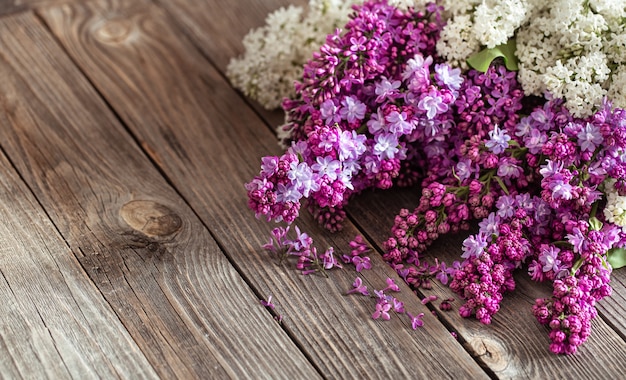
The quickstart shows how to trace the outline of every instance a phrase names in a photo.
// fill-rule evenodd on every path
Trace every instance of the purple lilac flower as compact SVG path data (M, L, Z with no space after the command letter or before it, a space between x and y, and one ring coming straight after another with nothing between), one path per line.
M353 289L349 290L346 294L359 293L363 295L368 296L369 296L369 293L367 289L367 286L363 285L363 281L360 277L356 277L353 284Z
M520 167L516 161L507 157L500 161L500 165L497 170L497 175L502 178L515 178L520 176L523 174L523 170L521 166Z
M376 113L371 114L369 119L366 124L370 133L374 135L378 134L380 132L384 132L388 131L388 127L386 125L385 121L385 117L382 113L382 109L378 109Z
M357 120L362 120L365 116L366 111L367 109L366 105L356 98L352 96L349 96L344 98L341 102L342 108L340 108L339 113L343 119L351 123Z
M431 91L424 95L423 95L418 104L418 109L425 111L428 119L432 120L438 114L446 112L448 110L448 106L442 96L435 90L431 90Z
M455 169L455 173L459 180L460 181L462 182L466 180L471 176L473 172L472 167L472 161L468 158L464 158L459 161L456 165Z
M463 76L461 74L461 69L457 68L452 69L449 65L437 64L436 63L435 68L436 73L435 78L442 83L440 85L446 86L452 90L459 90L464 80Z
M424 323L423 321L424 313L420 313L416 315L412 315L412 314L407 312L406 314L408 315L411 321L411 325L413 330L416 330L418 327L422 327Z
M319 177L325 176L331 181L335 181L341 171L341 162L335 159L331 156L327 156L321 157L317 156L316 163L311 166L311 169L317 173Z
M366 140L365 136L357 134L355 131L342 131L338 141L338 145L339 159L343 161L351 159L352 160L358 159L366 150L365 141Z
M356 256L352 257L351 262L355 265L355 269L358 273L364 270L368 270L372 268L370 257L365 257Z
M266 177L268 177L275 174L278 167L278 161L279 163L278 157L272 156L262 157L261 172L261 174Z
M587 248L586 246L587 242L583 233L579 227L575 227L572 229L572 233L566 235L567 241L572 245L574 252L578 253L582 252Z
M547 135L543 132L535 128L531 128L528 132L524 137L524 143L527 148L531 154L536 154L540 153L544 145L547 140Z
M472 235L464 240L463 245L463 253L461 256L462 258L467 259L471 257L480 257L484 251L487 246L487 240L485 235L481 233L477 235Z
M504 292L514 289L512 270L526 262L534 279L553 281L553 297L537 301L534 311L539 321L550 326L551 351L570 354L587 338L595 312L595 301L610 294L608 283L610 269L603 265L609 247L626 245L626 235L606 220L602 231L589 231L587 224L594 206L603 207L603 182L613 179L616 191L626 195L626 161L621 153L626 150L626 110L613 110L607 101L594 116L584 119L573 118L558 100L549 100L520 121L522 92L514 73L494 64L484 74L473 70L461 75L434 56L437 34L441 27L436 14L432 19L412 9L401 13L384 2L366 2L359 7L342 32L336 31L305 66L302 81L296 85L297 98L284 101L291 147L284 156L263 158L260 174L246 185L250 206L259 217L290 223L296 218L303 197L316 218L334 228L349 197L369 187L388 188L404 175L418 176L406 168L423 167L422 193L415 211L402 210L395 220L391 236L384 244L385 258L411 287L428 286L428 277L447 278L444 266L420 262L420 255L439 235L469 228L469 219L479 219L480 232L464 240L463 261L451 274L450 287L466 300L459 310L462 316L473 316L487 324L499 308ZM331 250L318 256L314 247L305 248L308 242L296 243L285 238L286 230L276 232L267 249L297 254L303 271L337 265ZM390 310L404 310L400 302L378 290L379 303L372 317L388 319ZM343 260L362 268L370 264L369 258L345 255ZM422 324L421 318L410 315L414 329ZM554 240L567 242L556 248Z
M497 215L502 218L508 218L512 217L515 211L515 201L513 197L507 196L501 196L496 203L496 207L498 210Z
M276 192L276 201L283 204L291 202L292 203L298 202L302 198L303 194L294 187L290 185L286 185L282 183L279 183Z
M600 128L590 123L586 123L585 127L577 134L578 142L583 152L585 151L594 152L599 144L603 141L603 137L601 133Z
M376 143L373 148L374 153L382 159L393 159L399 151L398 146L398 141L396 135L392 134L378 134L374 139Z
M543 272L552 271L556 273L560 271L560 259L559 261L558 256L560 249L551 245L549 246L544 246L541 250L539 257L539 262L541 263Z
M561 176L556 176L548 183L548 187L552 192L552 197L555 199L560 199L569 200L573 198L573 188L571 184L567 180Z
M380 298L376 305L376 309L374 313L372 314L372 318L375 319L381 318L385 320L390 320L390 316L389 311L391 310L392 306L386 299L382 298Z
M319 190L319 185L317 182L312 169L306 163L302 163L292 162L287 176L292 182L293 189L297 191L302 196L307 197L310 195L311 191L315 191Z
M428 67L432 64L433 60L431 56L424 57L423 55L418 53L412 58L407 61L406 67L402 75L402 79L406 80L416 76L419 78L427 78L429 75L429 71Z
M500 223L500 217L493 212L488 215L488 217L482 220L479 224L480 231L486 236L490 237L494 235L497 237L499 233L498 227Z
M392 303L393 309L396 313L400 313L401 314L405 313L404 303L401 301L394 297L393 299L392 297Z
M506 130L501 129L496 126L493 130L489 132L490 139L484 145L492 152L496 154L500 154L504 152L507 147L508 149L509 142L511 139Z
M407 121L408 117L406 112L393 111L388 115L386 116L385 120L389 123L388 127L390 132L397 135L408 135L415 128L414 124L409 121Z
M272 295L269 295L267 299L268 300L260 300L261 305L268 308L273 309L275 308L275 305L271 302L272 300Z
M399 287L392 278L388 278L386 279L387 287L382 291L386 291L389 290L395 292L400 292L400 288Z
M337 107L332 99L328 99L320 105L321 116L324 120L326 125L332 125L341 121L341 116L339 112L339 108Z
M375 90L375 94L377 95L376 102L380 103L387 99L393 100L398 93L398 90L402 82L398 80L390 81L387 77L383 76L380 81L381 82L376 83Z

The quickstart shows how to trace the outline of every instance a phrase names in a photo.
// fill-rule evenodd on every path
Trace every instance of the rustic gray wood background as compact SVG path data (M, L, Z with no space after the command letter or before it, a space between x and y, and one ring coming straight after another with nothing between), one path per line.
M258 172L260 156L280 153L271 128L283 118L280 112L263 111L232 88L223 74L230 58L242 52L241 40L250 28L262 26L267 13L290 3L304 5L307 1L267 0L108 0L0 0L0 378L26 378L449 378L612 379L622 377L626 362L626 272L613 272L614 295L600 303L601 316L593 324L593 334L574 357L555 356L549 352L547 330L537 323L529 310L535 299L550 292L519 273L517 291L508 295L490 327L458 316L455 311L433 314L419 301L424 295L454 296L442 285L416 295L403 286L399 297L410 311L426 313L424 327L413 332L407 319L372 321L373 299L345 295L357 274L351 269L332 271L330 277L301 275L289 266L279 266L262 248L273 226L256 220L247 208L244 184ZM386 237L396 212L402 207L415 207L415 190L363 193L349 207L350 220L340 234L327 234L307 216L302 223L322 248L331 245L344 252L353 236L363 233L377 250ZM374 269L360 274L369 287L381 288L388 276L402 282L375 252L371 254ZM457 258L463 236L443 239L428 252L431 257ZM283 319L281 324L258 300L271 294Z

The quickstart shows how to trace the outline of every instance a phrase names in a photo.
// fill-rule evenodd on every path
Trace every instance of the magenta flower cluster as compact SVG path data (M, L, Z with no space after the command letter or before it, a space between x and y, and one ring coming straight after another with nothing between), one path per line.
M612 293L609 283L611 270L608 257L613 249L625 247L626 235L622 227L608 221L599 210L606 205L606 190L607 182L623 185L626 144L626 112L605 103L601 110L587 119L574 119L559 101L552 100L535 109L515 126L515 132L497 156L500 162L508 153L525 152L525 159L521 166L530 185L526 190L520 189L519 181L505 184L506 192L495 199L495 210L479 223L479 232L467 238L463 244L463 261L452 277L450 287L464 298L465 303L459 310L462 316L474 316L484 323L490 323L492 316L498 311L504 292L514 289L513 271L526 263L531 279L538 281L551 281L554 290L551 298L536 300L533 312L539 322L550 327L551 351L558 354L573 354L591 333L591 320L597 316L596 302ZM482 149L493 152L502 138L493 133Z
M345 29L332 34L304 68L303 80L296 84L297 96L283 103L287 118L282 130L288 137L282 142L288 147L282 156L263 157L259 175L246 185L250 206L260 218L290 224L297 218L303 203L328 230L338 231L345 216L344 207L352 196L366 189L387 189L395 185L421 184L415 210L402 209L396 217L389 237L383 244L384 258L412 288L427 287L434 278L447 285L463 299L458 313L488 324L497 313L505 293L515 288L514 271L525 266L534 281L549 281L553 286L552 297L537 300L532 310L538 321L550 327L551 350L558 354L573 354L591 333L591 320L597 316L596 302L610 294L611 252L626 245L626 215L605 216L609 196L626 196L626 113L606 102L597 113L584 119L574 118L558 100L525 98L515 74L496 62L484 73L472 69L464 73L445 64L436 56L435 47L442 26L437 5L428 5L425 10L400 10L383 1L368 1L357 7ZM298 269L306 273L352 263L360 271L371 267L363 240L352 241L351 252L337 260L332 249L318 255L309 236L296 229L296 239L287 239L287 229L277 228L267 249L298 257ZM461 262L428 264L421 255L439 236L469 229L476 222L479 230L463 241ZM385 293L389 288L374 292L378 300L373 318L389 319L391 311L404 314L403 305ZM350 293L370 294L359 277ZM445 299L439 308L449 311L452 299ZM411 316L414 328L422 324L421 316Z
M298 98L285 101L284 107L288 117L284 129L289 132L288 149L281 157L263 157L260 174L246 185L250 206L258 217L290 223L297 217L303 202L329 230L339 230L344 215L343 208L350 196L368 188L389 188L400 175L402 163L415 154L416 147L443 134L451 127L449 114L463 80L459 70L433 61L436 39L441 26L438 20L438 8L430 6L426 12L410 10L403 12L381 1L370 1L359 7L343 33L338 32L329 36L326 43L305 66L303 80L296 85Z

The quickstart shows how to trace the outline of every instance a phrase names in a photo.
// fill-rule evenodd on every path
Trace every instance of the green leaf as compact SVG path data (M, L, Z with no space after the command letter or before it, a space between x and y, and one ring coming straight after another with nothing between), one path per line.
M597 231L601 230L603 226L603 224L597 217L593 216L594 217L591 217L589 221L590 227L592 230Z
M518 70L518 61L515 55L516 46L515 39L511 37L506 44L500 45L490 49L484 49L479 52L474 54L467 59L467 62L469 66L479 71L483 72L487 71L492 61L500 57L504 58L505 67L509 70L514 71Z
M617 269L626 266L626 248L613 248L608 251L607 260L613 269Z
M500 177L496 176L494 178L496 181L500 186L504 192L508 195L510 194L506 186Z

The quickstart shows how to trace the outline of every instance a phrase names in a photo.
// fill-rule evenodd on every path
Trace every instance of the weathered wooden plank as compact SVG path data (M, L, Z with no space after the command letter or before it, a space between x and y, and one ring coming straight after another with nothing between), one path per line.
M308 7L308 0L275 0L257 1L251 0L241 1L217 2L210 0L155 0L172 14L177 23L190 38L195 45L213 62L220 72L225 73L227 65L231 58L238 56L244 52L242 41L243 37L253 28L262 27L265 23L265 17L270 13L282 7L287 7L291 5ZM245 99L269 124L273 128L284 123L284 112L280 110L266 110L252 99Z
M28 189L19 178L2 153L0 153L0 300L0 373L2 378L92 378L96 377L117 378L156 378L155 372L113 311L93 284ZM4 63L0 58L0 81L6 81Z
M0 0L0 16L3 15L18 12L23 11L27 9L27 5L21 0Z
M414 313L425 311L428 328L413 332L407 325L409 320L396 318L384 323L370 319L374 304L370 298L341 295L349 289L357 273L349 270L331 272L329 279L318 276L302 276L292 269L275 265L261 249L272 226L255 220L247 207L243 184L257 172L260 156L279 152L273 135L190 43L180 38L170 19L158 8L139 9L130 7L129 2L98 2L87 6L43 9L41 14L67 50L137 137L146 151L163 170L214 234L219 243L261 295L272 293L277 304L277 312L284 315L283 325L326 377L348 376L377 378L402 377L453 377L482 378L485 374L448 332L406 288L400 297ZM304 223L316 233L318 246L323 249L330 244L344 250L356 231L349 223L344 233L328 237L313 226L309 217ZM361 274L368 284L382 289L388 276L400 279L375 255L376 270ZM102 39L102 30L115 27L123 37L113 42ZM216 31L226 30L228 18L223 18Z
M55 4L72 1L85 1L83 0L0 0L0 16L8 15L31 10L32 9L37 6L55 3Z
M537 323L531 312L531 307L535 299L548 296L551 292L548 284L538 284L533 282L523 273L516 274L517 288L514 292L506 294L500 310L488 327L473 319L464 319L459 316L458 309L461 303L457 295L448 288L435 281L432 291L422 290L425 295L437 294L441 299L451 297L458 298L453 304L455 310L448 312L439 312L440 318L448 322L464 341L469 351L500 378L566 378L570 379L605 378L619 378L623 369L623 364L626 359L626 345L618 333L610 328L603 319L597 318L593 323L592 335L575 356L557 356L549 352L548 330ZM359 225L378 243L387 239L395 214L402 208L414 209L419 195L413 189L395 189L387 192L370 192L356 198L349 208L350 213ZM460 258L463 236L460 234L442 238L432 246L426 254L431 260L437 257L449 263ZM614 305L619 301L608 299L604 303Z
M226 2L217 2L210 0L155 0L171 14L183 30L210 60L223 72L231 58L240 55L243 51L242 38L253 28L262 27L265 23L265 19L268 14L282 7L286 7L291 5L304 6L308 5L308 0L272 0L258 1L242 0Z
M222 253L208 231L182 199L165 181L99 97L97 93L32 13L0 19L0 91L4 116L0 121L0 140L7 154L47 211L72 250L159 375L164 378L285 377L290 376L316 378L317 372L259 302L257 297ZM86 25L97 32L96 37L113 44L117 30L115 22ZM138 109L137 112L168 113L166 109ZM138 26L156 27L149 19L141 19ZM139 48L143 41L131 39L129 47ZM144 59L162 59L157 55Z
M613 271L610 284L613 289L613 294L609 297L598 302L598 309L604 320L610 325L626 340L626 268L622 268Z

